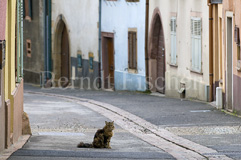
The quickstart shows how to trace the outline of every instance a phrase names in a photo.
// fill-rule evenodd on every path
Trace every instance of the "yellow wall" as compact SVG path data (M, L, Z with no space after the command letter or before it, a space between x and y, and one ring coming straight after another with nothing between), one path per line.
M6 33L6 44L7 42L6 48L6 52L5 71L5 100L10 99L11 95L11 94L15 88L15 31L16 13L16 1L14 0L8 0L7 3L7 14Z
M15 37L15 33L16 27L15 29L16 19L16 0L8 0L7 3L7 9L6 28L6 50L5 69L5 93L5 100L6 100L10 99L11 107L11 134L13 131L13 118L14 113L13 104L13 96L11 95L15 88L15 45L16 41Z

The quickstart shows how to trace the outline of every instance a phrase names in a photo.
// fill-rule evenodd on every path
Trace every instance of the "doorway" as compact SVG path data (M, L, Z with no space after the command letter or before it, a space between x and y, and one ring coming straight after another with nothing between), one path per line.
M163 94L165 94L165 73L166 69L165 58L165 50L164 33L161 19L160 14L157 13L156 12L152 22L152 28L150 42L150 66L149 68L151 69L150 73L150 77L153 79L152 83L154 86L152 90L153 91L159 92Z
M104 86L102 86L106 89L114 89L114 74L115 70L114 57L114 34L112 33L102 33L102 64L103 72Z
M62 79L61 84L62 87L66 87L69 83L69 76L70 78L69 71L69 43L67 30L65 25L64 24L63 32L62 32L61 49L61 75Z
M226 46L226 57L227 61L226 66L226 109L232 111L233 109L233 17L227 15L227 24L226 39L227 37ZM231 14L232 16L232 13Z
M57 20L56 19L57 23L55 30L54 39L52 56L51 56L53 59L53 78L55 82L55 85L57 85L60 87L66 87L69 85L70 81L70 79L69 81L71 75L70 68L70 41L69 37L67 24L65 19L63 15L59 15L58 19Z

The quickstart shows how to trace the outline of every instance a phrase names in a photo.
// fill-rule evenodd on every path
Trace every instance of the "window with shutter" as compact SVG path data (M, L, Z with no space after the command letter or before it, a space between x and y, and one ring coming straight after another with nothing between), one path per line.
M128 68L131 69L137 69L137 32L131 31L129 31L128 34Z
M176 46L177 48L176 43L176 17L172 17L171 20L171 64L175 65L177 64L176 59L177 56L176 49L177 51Z
M201 18L192 17L191 20L191 44L192 62L191 66L192 70L197 72L201 72L202 55L201 51L202 52L201 48L202 40L201 36L202 32Z

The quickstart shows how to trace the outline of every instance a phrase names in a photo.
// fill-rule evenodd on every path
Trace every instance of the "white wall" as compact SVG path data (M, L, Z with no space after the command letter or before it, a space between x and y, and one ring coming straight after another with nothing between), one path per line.
M83 57L83 59L88 59L88 53L93 51L94 55L94 61L99 61L98 54L98 38L99 30L98 26L99 16L99 1L97 0L52 0L52 34L54 34L58 21L57 23L58 16L62 14L64 18L66 21L66 25L69 32L70 46L70 53L71 57L77 57L77 52L78 50L82 51Z
M150 1L149 24L149 30L150 30L153 13L154 9L158 7L160 11L164 30L166 53L166 93L168 96L179 97L177 90L180 86L180 82L185 82L187 87L189 87L186 93L188 98L194 98L204 100L206 100L205 93L205 85L209 85L209 29L208 14L209 12L206 0L152 0ZM191 67L191 17L196 15L202 17L202 74L194 73L190 71ZM171 61L171 50L170 21L171 17L176 14L177 16L177 56L178 54L177 63L178 67L173 67L169 65Z
M145 83L145 0L140 0L140 2L127 2L124 0L110 1L102 0L102 32L109 32L114 33L115 62L115 88L118 90L146 90ZM137 28L137 56L138 62L137 60L138 73L129 73L127 69L128 69L128 28ZM123 76L126 76L127 81L125 81ZM141 84L136 85L140 80ZM126 87L123 88L123 85L126 85Z

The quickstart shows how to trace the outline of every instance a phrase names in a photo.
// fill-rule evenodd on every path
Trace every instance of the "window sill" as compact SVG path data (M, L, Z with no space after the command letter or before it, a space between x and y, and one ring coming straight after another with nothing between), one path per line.
M128 73L137 74L138 72L138 70L136 69L128 69Z
M223 79L220 79L219 82L221 84L223 84Z
M238 72L241 72L241 60L238 60L237 63L237 67L236 68Z
M241 72L241 68L237 67L236 68L238 72Z
M173 64L169 63L170 66L173 67L178 68L178 65L177 64Z
M82 68L83 67L79 68L81 67L78 67L78 72L82 72Z
M190 72L195 73L201 75L203 75L203 72L200 72L190 69Z

